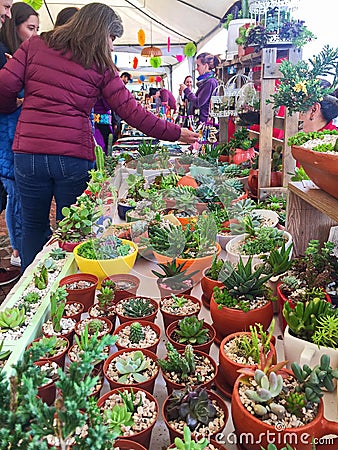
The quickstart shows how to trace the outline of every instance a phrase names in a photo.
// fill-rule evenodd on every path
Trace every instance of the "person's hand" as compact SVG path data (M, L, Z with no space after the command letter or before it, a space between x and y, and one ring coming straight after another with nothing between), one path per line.
M190 129L184 128L181 129L181 134L179 140L184 143L191 144L196 143L199 137L199 134L189 130Z
M7 60L12 59L12 55L8 53L5 53L5 56Z
M25 98L17 98L16 102L17 104L17 108L21 107L23 103L24 99Z
M181 95L187 87L185 84L180 84L180 88L179 89Z

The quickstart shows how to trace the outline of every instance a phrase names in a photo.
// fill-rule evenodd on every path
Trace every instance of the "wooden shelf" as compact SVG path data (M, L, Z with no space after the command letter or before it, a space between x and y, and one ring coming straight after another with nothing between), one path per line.
M320 189L310 181L304 182L290 182L288 186L288 195L287 212L286 229L292 234L294 243L294 256L303 255L310 239L318 239L323 244L328 238L331 227L338 225L338 200Z

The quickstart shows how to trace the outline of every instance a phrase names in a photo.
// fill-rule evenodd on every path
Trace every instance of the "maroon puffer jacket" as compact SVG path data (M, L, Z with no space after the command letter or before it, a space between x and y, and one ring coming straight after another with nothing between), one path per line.
M129 124L147 135L163 140L176 141L180 135L180 127L157 117L143 108L130 93L117 73L113 75L107 70L103 75L93 69L85 69L80 65L70 60L68 56L61 56L61 52L49 48L37 35L23 43L13 57L0 71L0 112L8 113L15 110L17 93L24 87L25 91L25 98L16 131L12 151L24 153L37 153L74 156L94 161L94 144L89 117L90 111L99 97L103 97L112 109Z

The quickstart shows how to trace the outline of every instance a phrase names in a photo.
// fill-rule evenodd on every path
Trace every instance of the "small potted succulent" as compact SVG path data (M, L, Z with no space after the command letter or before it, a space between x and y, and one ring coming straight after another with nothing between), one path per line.
M50 319L42 325L42 332L46 337L57 336L62 336L67 337L70 341L73 336L76 324L75 320L68 318L63 317L64 310L67 296L67 292L65 287L58 287L55 291L50 293L50 302L51 308L50 315Z
M159 279L156 280L160 293L161 298L166 297L172 294L178 295L179 294L190 294L193 286L193 281L191 276L197 273L197 271L187 275L187 271L188 270L184 269L185 263L177 264L175 259L164 264L158 264L158 267L162 269L163 273L153 270L152 269L152 273Z
M171 323L187 316L191 316L196 315L197 317L200 312L202 305L201 301L195 297L188 295L176 295L172 294L171 296L160 299L160 311L162 315L165 328Z
M202 299L204 305L208 308L210 308L210 302L213 292L214 287L218 286L219 287L223 286L223 282L219 280L219 276L224 263L224 259L218 259L214 255L211 266L203 270L203 276L201 280L201 287L203 292Z
M100 338L105 335L111 333L113 326L111 322L108 318L104 317L87 317L76 324L75 329L76 336L80 336L87 327L89 339L90 338L95 335L96 335Z
M198 439L193 437L190 429L188 426L184 426L183 433L183 439L177 436L174 440L174 443L166 450L215 450L224 448L222 445L213 440L209 440L205 437Z
M136 319L140 319L151 322L155 320L159 307L158 303L154 300L150 298L144 297L131 297L119 301L116 305L116 314L119 319L120 324Z
M63 285L67 293L67 301L78 302L82 303L85 307L84 312L88 311L89 307L94 304L95 296L95 292L98 284L98 280L97 276L89 273L77 273L66 276L60 280L59 285L61 288Z
M65 337L59 337L53 336L49 338L41 337L36 339L27 347L33 346L33 347L41 343L44 345L48 344L47 346L48 350L42 357L41 359L47 359L50 361L56 362L59 367L63 368L65 360L65 357L70 346L69 340Z
M187 344L190 344L194 349L205 353L209 353L212 344L216 336L216 332L212 325L210 325L202 319L200 320L195 316L187 316L180 320L170 323L166 330L166 334L169 341L176 349L183 350Z
M126 220L126 212L136 207L136 202L142 200L141 192L143 192L145 188L145 183L146 181L144 177L139 175L133 174L129 174L126 180L127 186L128 184L128 189L125 197L118 200L117 208L119 216L121 220Z
M116 303L121 300L132 296L136 296L137 290L140 284L140 280L137 276L129 274L115 274L103 280L101 285L104 287L112 287L112 283L116 284L115 285L115 295L114 302Z
M146 349L155 353L160 340L161 330L159 326L152 322L141 320L137 320L135 321L127 322L123 323L115 329L113 335L117 337L116 346L119 350L130 348L137 348Z
M115 283L113 282L108 286L106 285L101 287L97 295L97 303L95 303L89 308L88 312L90 317L107 317L111 321L114 327L115 321L115 306L114 302L115 298Z
M217 375L217 365L211 357L205 353L198 351L194 351L191 345L186 345L184 350L176 350L171 343L167 342L166 344L167 354L166 358L157 360L157 364L161 367L163 377L166 383L168 394L171 394L174 389L181 389L185 386L202 386L208 389L212 385L214 380Z
M85 306L83 303L75 301L67 301L65 305L63 316L67 318L70 318L78 322L81 318L82 313L84 312Z

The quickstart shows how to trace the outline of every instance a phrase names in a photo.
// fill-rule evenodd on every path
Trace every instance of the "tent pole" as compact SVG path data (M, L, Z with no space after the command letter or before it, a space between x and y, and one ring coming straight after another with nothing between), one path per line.
M46 0L44 0L44 4L45 6L51 21L53 26L53 28L55 24L50 11L48 6Z

